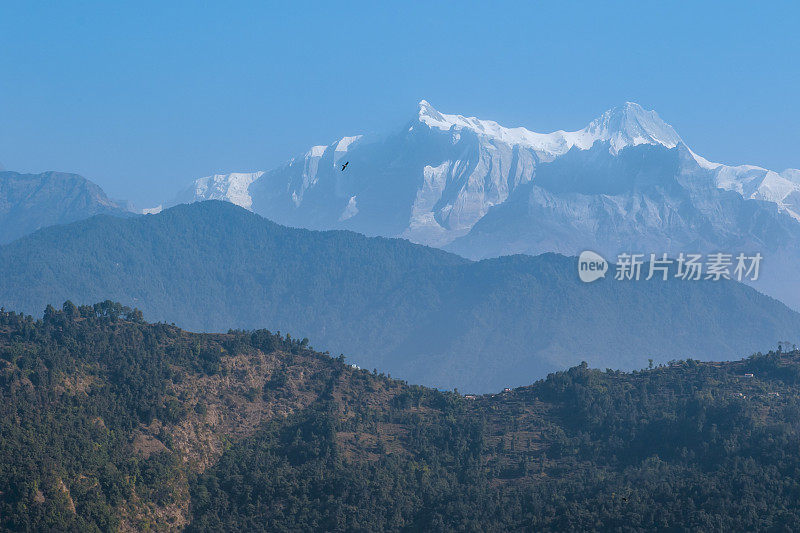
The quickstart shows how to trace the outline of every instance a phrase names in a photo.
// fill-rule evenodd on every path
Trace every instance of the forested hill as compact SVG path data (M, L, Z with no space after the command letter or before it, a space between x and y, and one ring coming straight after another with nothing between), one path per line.
M777 351L730 363L681 362L632 373L593 370L582 365L510 392L473 398L405 384L309 350L305 342L263 331L193 334L169 325L144 323L139 312L109 302L92 306L48 308L42 320L0 311L0 528L7 530L373 531L640 530L790 531L800 529L800 441L800 353Z
M82 305L110 299L142 309L146 317L198 331L225 331L229 328L268 328L310 338L312 346L346 356L364 368L375 368L413 382L445 389L485 392L523 384L585 360L597 368L632 369L675 358L720 359L765 348L782 339L796 339L800 328L800 316L776 301L737 283L669 281L617 282L609 278L585 285L578 280L575 259L549 254L535 257L519 256L472 262L448 253L396 239L370 238L344 231L319 232L282 227L234 205L219 201L179 206L161 213L129 219L101 216L68 225L45 229L0 248L0 306L38 315L46 305L70 300Z

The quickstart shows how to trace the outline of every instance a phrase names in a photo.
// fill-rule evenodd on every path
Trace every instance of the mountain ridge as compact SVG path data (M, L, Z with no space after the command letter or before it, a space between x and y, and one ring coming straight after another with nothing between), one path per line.
M247 188L247 200L237 202L282 224L313 229L348 229L369 235L401 237L417 243L443 248L474 259L517 253L537 254L550 251L575 255L586 249L595 249L612 258L619 253L698 253L758 251L772 267L769 275L753 286L800 310L800 286L791 268L800 258L800 171L791 169L777 172L750 165L730 166L711 162L696 154L657 113L630 102L606 111L581 130L538 133L522 128L506 128L493 121L442 113L423 99L413 120L386 137L346 137L327 146L317 146L282 166L265 172ZM642 173L661 180L644 182ZM779 228L774 236L766 235L767 228ZM344 172L339 166L344 160L351 162ZM586 186L577 189L577 175Z
M178 206L158 214L126 219L104 216L42 230L0 248L0 263L8 282L0 286L0 305L32 313L53 302L69 300L81 304L106 298L142 309L148 317L203 331L266 327L308 337L316 347L343 354L364 368L379 368L395 376L432 386L482 392L519 384L580 361L577 354L597 367L634 368L644 366L648 357L659 362L682 356L707 359L738 349L753 350L800 332L800 315L745 286L733 283L671 281L627 283L606 279L587 285L578 281L576 260L559 255L515 256L473 262L441 250L394 239L365 237L348 231L315 231L283 227L228 202L212 201Z
M663 121L655 110L647 110L635 102L628 102L609 109L594 119L582 129L574 131L559 130L548 133L538 133L522 127L507 128L493 121L438 112L428 101L423 99L419 102L417 116L412 122L445 131L465 129L511 145L524 145L534 150L542 162L564 154L574 147L587 151L595 142L610 142L609 149L613 155L627 147L643 144L660 145L666 148L673 148L684 142L672 126ZM800 170L792 169L776 172L753 165L726 165L709 161L690 150L699 165L705 168L724 170L724 175L718 179L718 187L736 191L742 194L755 194L757 190L746 191L741 182L752 182L755 173L765 172L758 184L766 180L780 180L780 188L800 191L788 184L800 184ZM315 146L305 153L304 158L319 159L330 147L340 154L333 161L334 167L342 154L347 152L351 145L359 142L364 136L356 135L335 141L329 145ZM208 196L202 188L196 192L195 199L226 199L247 208L252 207L252 198L244 196L228 197L217 192ZM787 194L769 193L770 186L761 191L761 199L781 205ZM218 174L212 177L218 181L228 175ZM240 174L233 173L232 179L237 179ZM298 160L293 157L288 163ZM798 215L792 210L792 216Z
M111 213L123 216L127 215L127 210L108 198L98 185L77 174L50 171L37 174L27 174L9 171L0 171L0 244L7 243L43 227L58 224L68 223L102 213Z
M0 529L18 531L177 530L202 531L454 531L668 529L678 523L689 529L753 530L796 529L800 524L797 502L797 415L800 398L800 352L782 349L727 363L681 360L630 373L594 370L583 363L517 389L481 396L456 394L408 384L311 350L305 341L263 330L198 335L167 324L145 322L140 312L109 301L92 305L48 307L41 320L0 309Z

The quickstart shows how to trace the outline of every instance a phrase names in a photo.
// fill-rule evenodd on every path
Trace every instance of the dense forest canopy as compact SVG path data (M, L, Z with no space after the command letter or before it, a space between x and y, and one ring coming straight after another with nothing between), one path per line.
M727 364L685 360L630 373L596 370L582 364L525 387L491 395L473 397L415 386L310 350L307 340L262 330L207 334L189 333L169 324L144 322L141 313L113 302L78 306L67 301L60 310L48 307L41 320L8 311L0 311L0 527L6 530L225 530L436 531L565 530L797 530L800 526L800 353L788 347Z
M587 285L578 280L575 259L553 254L507 257L477 262L398 239L371 238L345 231L316 232L280 226L229 203L213 201L179 206L159 214L129 219L101 216L66 226L48 228L0 248L0 306L37 315L47 304L69 300L82 305L110 299L141 309L149 319L166 321L194 331L225 331L230 328L281 330L309 338L312 346L337 354L343 353L364 368L378 368L409 381L438 388L485 392L529 383L552 372L587 361L592 367L633 369L676 358L719 360L773 346L778 339L794 338L800 329L800 314L742 284L719 282L616 282L609 278Z

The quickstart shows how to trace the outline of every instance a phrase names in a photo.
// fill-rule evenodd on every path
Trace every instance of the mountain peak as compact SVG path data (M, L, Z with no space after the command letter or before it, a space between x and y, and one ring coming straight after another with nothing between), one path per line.
M627 101L622 104L611 108L602 114L596 121L605 118L612 120L627 121L646 122L651 121L657 123L661 126L671 127L664 122L654 110L648 110L636 102Z
M426 100L422 98L418 105L418 119L429 126L438 127L442 129L449 129L452 122L446 119L450 117L446 117L439 112Z
M612 151L617 152L626 146L642 144L658 144L671 148L682 142L680 137L672 127L661 119L659 115L653 110L647 110L637 103L633 102L627 102L608 110L590 123L583 131L595 140L610 141Z
M466 128L509 144L519 144L527 146L549 156L560 155L574 146L584 149L591 147L596 141L609 142L611 152L616 154L625 147L643 144L663 145L668 148L673 148L683 141L672 127L661 119L655 111L646 109L634 102L627 102L606 111L581 130L573 132L560 131L544 134L531 131L524 128L506 128L493 121L442 113L435 109L428 101L423 99L419 102L418 121L430 127L446 131L453 127L457 129Z

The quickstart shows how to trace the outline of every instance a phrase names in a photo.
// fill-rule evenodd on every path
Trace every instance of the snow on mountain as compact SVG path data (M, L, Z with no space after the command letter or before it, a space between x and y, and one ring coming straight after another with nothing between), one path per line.
M716 184L721 189L734 191L746 198L770 202L774 204L783 212L800 221L800 181L797 177L800 171L791 169L778 173L759 167L748 165L734 166L719 165L715 167L716 175Z
M796 184L800 184L800 170L796 169L787 169L780 173L781 177L782 177Z
M671 149L684 144L677 132L656 113L630 101L606 111L581 130L538 133L521 127L507 128L493 121L438 112L427 100L421 100L414 119L395 135L366 141L361 135L344 137L328 145L315 146L282 167L266 172L219 174L198 179L177 197L179 202L221 198L288 223L320 228L344 226L371 234L389 232L422 243L441 247L466 234L492 207L504 203L518 186L534 180L537 166L554 161L574 149L585 151L602 142L614 157L625 149L646 144ZM800 221L800 171L790 169L780 173L753 166L729 166L709 161L690 151L699 167L712 171L717 188L736 192L744 198L771 202L782 212ZM354 163L342 174L339 163L347 153ZM310 190L316 190L311 202L306 197Z
M287 224L316 228L345 227L366 233L398 235L420 243L442 246L467 233L493 206L502 204L517 187L532 180L537 165L564 155L572 149L587 150L598 142L606 142L610 153L615 154L627 146L650 144L671 148L681 141L676 132L653 112L631 102L610 110L581 130L571 132L561 131L543 134L521 128L506 128L493 121L441 113L423 99L413 119L398 133L382 138L366 140L359 136L345 137L326 146L314 146L301 157L290 160L286 165L268 172L251 187L254 209ZM346 153L352 164L342 173L339 164Z
M555 251L576 255L584 245L609 252L620 249L672 251L679 246L708 250L732 246L779 250L793 242L800 243L800 170L777 172L749 165L731 166L708 161L688 148L675 130L654 112L630 101L605 112L580 130L537 133L521 127L509 128L489 120L443 113L423 99L408 122L391 134L380 137L347 136L324 146L315 146L280 167L260 173L219 175L199 179L182 196L182 201L226 199L286 225L316 229L344 228L370 235L397 236L428 245L447 248L474 259L507 253Z
M453 129L458 130L464 128L509 145L518 145L533 149L541 159L550 159L562 155L574 147L586 150L597 141L609 141L611 153L615 153L627 146L643 144L658 144L671 148L682 141L673 128L661 120L656 112L643 109L639 104L628 102L621 106L608 110L580 131L567 132L562 130L545 134L533 132L524 128L506 128L493 121L455 115L442 114L433 108L425 99L419 103L419 121L431 127L446 131Z
M588 149L596 142L609 141L609 151L615 153L627 146L642 144L658 144L671 148L681 140L674 130L660 119L656 113L630 102L606 112L583 129L574 132L558 131L545 134L533 132L524 128L506 128L493 121L441 113L425 100L419 102L417 115L408 128L406 137L419 137L419 127L437 131L448 139L449 144L465 148L468 140L473 143L472 148L483 152L477 165L466 165L458 158L452 168L457 174L441 175L441 193L452 194L456 182L464 187L463 195L435 213L432 209L441 198L431 197L430 168L441 168L442 160L433 165L418 165L421 181L405 236L425 242L448 242L452 236L468 230L491 206L507 198L509 186L501 176L493 175L487 180L478 175L468 176L462 173L470 170L480 172L503 173L511 163L520 166L513 170L519 174L511 187L531 179L536 162L552 160L573 148ZM344 137L326 146L314 146L301 157L290 160L283 169L289 176L286 185L289 197L296 208L300 208L307 190L316 186L320 176L320 162L328 154L326 171L337 167L341 158L360 143L362 135ZM177 197L183 202L210 199L224 199L250 209L254 207L248 187L265 173L220 174L201 178ZM343 194L345 203L339 213L348 205L353 194ZM438 220L447 218L451 228L442 227ZM485 150L501 150L500 154L487 154ZM515 152L526 151L522 161ZM343 222L353 217L341 217ZM398 141L395 135L389 141ZM424 212L423 205L431 208ZM485 191L487 198L480 198ZM462 143L462 135L468 138Z
M249 188L252 183L263 175L263 171L249 173L217 174L200 178L194 181L192 185L179 193L171 204L186 203L205 200L225 200L248 209L252 208L252 199L249 193Z
M654 110L644 110L640 105L628 101L624 105L607 111L593 121L583 130L576 132L583 141L579 145L581 149L589 149L596 141L608 141L610 145L610 151L615 154L626 147L644 144L661 145L669 148L673 148L683 141L671 126L663 121Z

